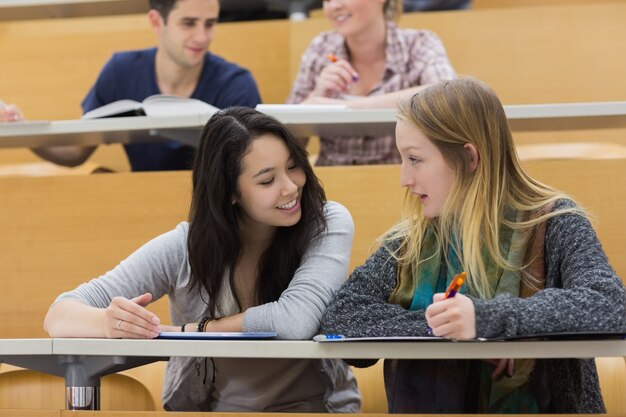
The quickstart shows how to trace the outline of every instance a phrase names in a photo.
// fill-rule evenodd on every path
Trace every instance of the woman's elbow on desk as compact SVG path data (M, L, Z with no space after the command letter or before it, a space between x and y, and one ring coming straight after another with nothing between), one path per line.
M67 299L58 302L51 306L44 319L44 329L50 337L103 337L102 331L102 326L104 315L104 310L89 306L77 300Z
M246 311L243 322L243 331L249 331L253 332L262 331L276 331L278 339L289 340L311 340L317 332L321 321L310 317L305 317L297 313L284 315L280 313L279 318L272 318L271 314L262 311L258 307L254 307Z

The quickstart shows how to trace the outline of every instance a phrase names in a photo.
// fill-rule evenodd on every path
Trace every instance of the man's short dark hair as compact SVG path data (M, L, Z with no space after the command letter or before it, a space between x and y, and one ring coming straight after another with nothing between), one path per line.
M179 0L149 0L149 4L151 9L157 10L165 22L166 22L169 14Z

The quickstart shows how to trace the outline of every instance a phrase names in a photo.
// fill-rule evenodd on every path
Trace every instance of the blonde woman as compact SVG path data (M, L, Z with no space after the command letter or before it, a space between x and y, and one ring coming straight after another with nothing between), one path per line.
M400 0L324 0L323 5L324 13L334 28L315 37L303 55L299 72L287 102L292 103L337 103L346 104L353 108L394 108L400 99L408 98L425 85L456 77L441 40L432 32L427 30L399 29L392 20L401 10ZM393 136L379 137L322 137L320 153L316 165L340 165L397 163L401 160L394 145Z
M559 332L626 331L626 296L623 284L609 264L585 212L566 195L531 178L520 166L502 105L491 88L474 79L448 80L419 92L401 106L396 131L396 143L402 157L401 185L407 188L405 220L387 233L379 250L362 266L358 267L331 304L323 320L322 331L350 336L424 336L430 333L456 339L509 337ZM430 361L385 361L385 379L390 413L452 413L475 412L510 413L605 413L593 359L525 360L484 362L464 360ZM446 299L442 295L455 273L466 271L467 281L458 296Z

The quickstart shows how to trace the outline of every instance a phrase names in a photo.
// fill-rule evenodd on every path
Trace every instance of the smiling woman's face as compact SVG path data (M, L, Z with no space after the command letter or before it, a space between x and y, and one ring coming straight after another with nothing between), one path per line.
M272 135L266 134L253 140L242 161L242 171L238 180L239 196L233 196L243 211L239 221L254 229L263 228L286 227L295 225L301 219L301 192L306 182L306 177L303 169L295 164L284 141Z
M349 37L361 34L370 30L373 24L378 21L384 21L384 8L385 0L324 0L323 5L324 14L330 21L336 31L344 37Z

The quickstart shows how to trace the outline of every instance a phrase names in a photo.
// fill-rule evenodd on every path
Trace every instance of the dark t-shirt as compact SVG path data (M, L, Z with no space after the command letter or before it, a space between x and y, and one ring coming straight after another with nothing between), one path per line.
M82 102L83 113L118 100L129 99L141 102L149 96L161 93L156 81L155 64L156 48L115 53L102 69L96 82ZM208 103L219 108L224 108L237 105L241 106L254 107L261 101L257 85L250 72L213 54L207 52L198 84L191 97ZM124 145L131 167L133 171L153 171L190 169L195 148L173 141L156 142Z

